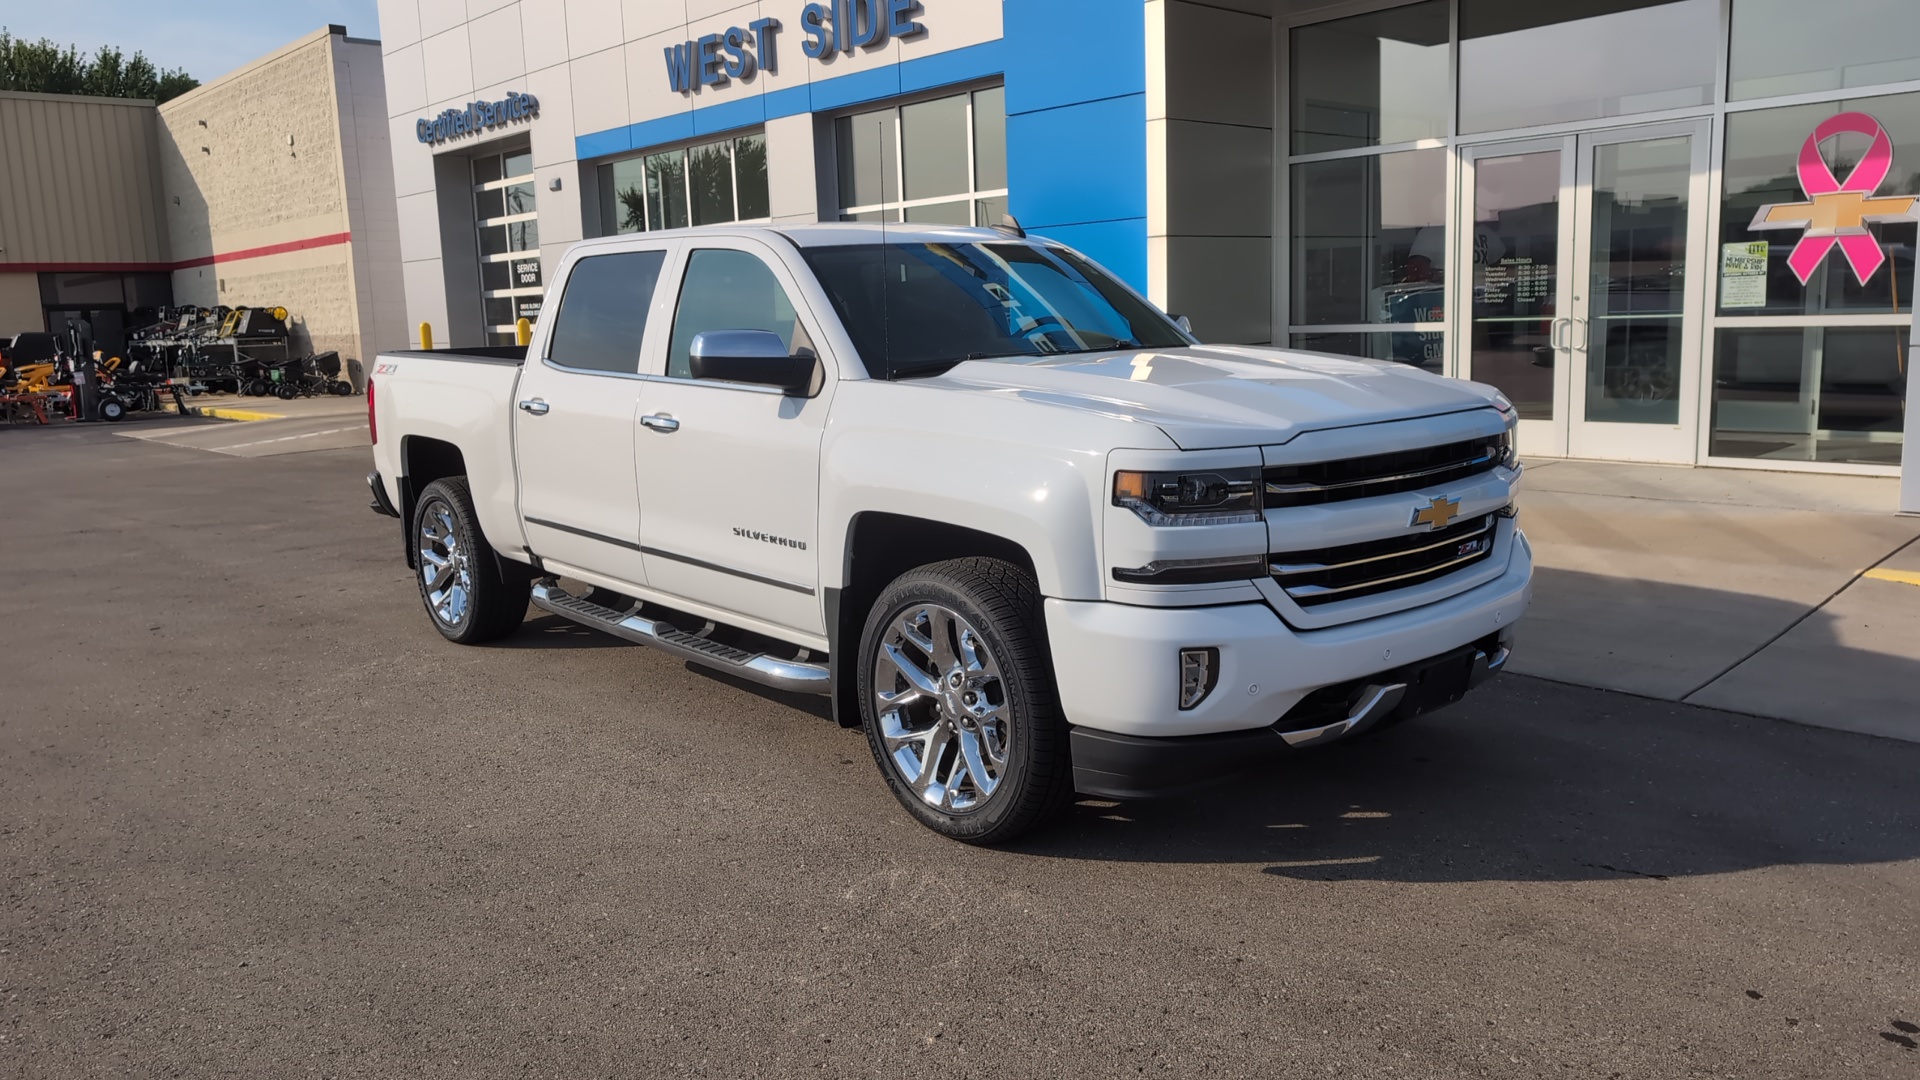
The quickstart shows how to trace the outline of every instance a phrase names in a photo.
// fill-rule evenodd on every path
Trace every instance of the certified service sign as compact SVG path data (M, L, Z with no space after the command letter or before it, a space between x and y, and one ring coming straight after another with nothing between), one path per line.
M533 95L510 91L503 100L470 102L464 109L450 109L433 118L423 118L416 122L417 139L424 144L439 144L488 129L501 127L513 122L538 118L539 102Z

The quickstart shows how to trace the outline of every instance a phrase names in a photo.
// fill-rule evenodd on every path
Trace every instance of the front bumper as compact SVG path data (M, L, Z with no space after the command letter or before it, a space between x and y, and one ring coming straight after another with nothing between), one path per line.
M1061 704L1076 733L1073 752L1078 766L1082 744L1116 743L1110 736L1144 739L1167 748L1172 740L1232 733L1259 746L1263 738L1282 743L1276 725L1297 708L1317 709L1331 704L1325 698L1372 685L1389 685L1396 674L1470 647L1494 657L1531 600L1532 556L1525 534L1515 529L1504 570L1497 577L1464 592L1416 608L1320 629L1295 629L1264 602L1188 608L1153 608L1108 602L1045 601L1047 628ZM1178 710L1179 650L1206 647L1218 649L1218 674L1213 692L1191 710ZM1290 731L1309 726L1298 713L1283 725Z
M1465 692L1503 670L1511 652L1510 630L1439 656L1347 685L1324 688L1274 724L1253 730L1180 737L1140 737L1075 726L1069 730L1075 789L1082 794L1119 799L1147 798L1172 794L1268 766L1287 755L1405 720L1457 701Z

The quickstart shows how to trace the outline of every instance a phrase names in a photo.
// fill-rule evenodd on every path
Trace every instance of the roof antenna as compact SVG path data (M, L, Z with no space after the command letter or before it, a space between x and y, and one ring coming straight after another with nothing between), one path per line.
M1009 213L1003 213L1000 221L992 226L995 230L1003 232L1022 239L1027 238L1027 233L1014 216Z
M890 307L888 301L887 232L887 219L890 212L886 195L886 176L885 161L887 157L884 133L886 124L881 120L876 120L877 162L881 172L880 192L882 200L880 213L881 237L880 254L883 339L882 366L890 373L892 369L890 338Z

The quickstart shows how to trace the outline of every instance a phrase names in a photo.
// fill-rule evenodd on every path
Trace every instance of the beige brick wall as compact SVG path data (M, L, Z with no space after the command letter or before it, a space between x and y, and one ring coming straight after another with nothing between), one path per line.
M384 180L392 174L382 125L379 143L371 148L354 115L384 93L378 81L353 86L354 61L368 45L333 36L323 29L160 107L160 167L174 261L215 257L215 262L174 272L175 302L207 305L286 306L293 316L295 349L338 350L344 356L367 358L377 349L377 276L369 268L385 257L398 267L397 243L368 224L367 200L391 202L390 181L371 193L362 190L363 159L370 158ZM233 254L345 235L353 240L246 258Z

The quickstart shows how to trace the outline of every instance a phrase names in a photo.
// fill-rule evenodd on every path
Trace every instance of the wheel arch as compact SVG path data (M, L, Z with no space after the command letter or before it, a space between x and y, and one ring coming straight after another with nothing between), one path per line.
M401 471L396 479L400 500L400 509L405 556L409 569L418 569L418 558L411 536L415 509L421 492L434 481L449 477L468 475L464 454L456 444L427 436L407 435L401 439L400 457Z
M987 557L1009 562L1037 577L1035 559L1022 545L1008 538L951 523L880 511L856 513L848 525L843 551L839 587L827 587L825 595L833 710L836 721L845 727L860 726L856 657L869 610L888 584L915 567L966 557Z

